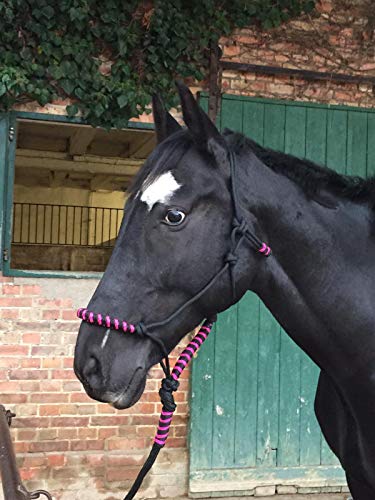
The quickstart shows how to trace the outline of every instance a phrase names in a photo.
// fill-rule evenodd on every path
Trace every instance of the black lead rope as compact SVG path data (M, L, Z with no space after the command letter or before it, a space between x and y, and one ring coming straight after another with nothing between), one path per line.
M146 325L142 323L134 325L109 316L79 308L77 313L78 317L91 324L95 324L110 329L137 334L150 339L157 344L161 351L165 361L159 362L165 375L159 394L163 405L157 431L151 451L128 494L123 499L130 500L134 498L147 474L155 461L168 436L173 414L176 408L173 394L178 388L178 378L193 356L198 350L210 332L216 317L205 321L198 333L181 354L171 373L169 361L168 352L162 339L151 334L150 330L160 328L169 323L200 298L229 270L233 301L236 301L236 294L234 274L234 269L238 259L238 250L245 238L257 252L267 257L271 254L271 248L261 240L251 231L242 214L235 179L235 158L233 153L229 151L229 156L232 200L234 212L231 235L231 248L225 259L223 266L200 291L182 305L164 320Z

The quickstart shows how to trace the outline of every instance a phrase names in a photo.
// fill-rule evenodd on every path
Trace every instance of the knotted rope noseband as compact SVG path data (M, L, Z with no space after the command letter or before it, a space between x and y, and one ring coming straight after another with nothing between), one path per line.
M166 361L160 363L165 375L159 393L163 405L156 434L150 454L138 475L131 489L123 500L132 500L140 487L144 478L154 463L161 448L165 445L169 432L173 414L176 408L173 394L178 388L179 384L178 380L182 372L208 336L217 317L215 316L205 321L199 331L180 355L171 373L168 352L162 339L151 334L150 331L161 328L170 322L208 291L228 269L234 300L236 296L235 283L233 270L238 259L238 250L245 238L255 250L262 255L268 257L271 253L271 248L257 237L249 228L241 212L235 180L235 158L233 153L229 151L230 174L231 180L231 190L234 213L231 236L231 248L225 259L224 265L205 286L164 320L146 325L141 322L135 325L122 320L81 308L77 310L77 315L81 320L93 325L98 325L104 328L142 336L149 338L158 345Z

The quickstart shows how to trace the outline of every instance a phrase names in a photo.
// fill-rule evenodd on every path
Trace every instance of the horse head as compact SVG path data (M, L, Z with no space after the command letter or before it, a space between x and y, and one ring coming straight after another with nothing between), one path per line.
M158 144L137 175L125 206L125 214L109 264L87 308L109 327L107 331L95 322L83 321L80 327L75 353L74 368L87 393L95 399L109 403L118 408L130 407L138 401L144 389L148 370L174 348L183 337L206 318L229 307L242 296L249 287L256 268L253 256L246 245L241 245L235 257L231 253L232 248L234 208L232 196L230 162L228 158L228 147L225 139L198 105L188 88L179 83L178 87L186 129L182 128L165 109L159 99L153 99L153 110ZM128 325L152 325L150 335L142 335L142 328L124 333ZM237 291L233 297L233 280Z

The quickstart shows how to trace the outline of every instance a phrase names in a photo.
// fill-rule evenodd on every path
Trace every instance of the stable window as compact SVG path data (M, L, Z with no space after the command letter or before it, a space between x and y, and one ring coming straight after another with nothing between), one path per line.
M14 119L14 141L10 148L14 150L8 156L8 184L6 192L6 231L4 245L4 270L6 274L28 274L38 272L59 275L69 272L90 274L104 271L110 257L122 219L127 187L155 145L154 130L143 127L108 131L69 121L49 121L42 115L37 119L31 119L22 114Z

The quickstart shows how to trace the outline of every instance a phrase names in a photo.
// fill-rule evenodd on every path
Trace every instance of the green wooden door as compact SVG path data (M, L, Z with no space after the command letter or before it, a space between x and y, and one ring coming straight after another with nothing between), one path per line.
M213 491L230 493L251 492L255 486L286 484L301 486L345 485L343 471L322 437L313 410L313 404L319 370L284 332L262 303L252 294L248 293L238 304L220 316L214 331L193 364L191 405L190 461L190 491L198 496ZM339 172L364 176L375 173L375 115L373 111L228 96L224 96L218 121L221 128L225 127L242 132L265 146L310 159L335 169ZM202 98L202 107L207 106L206 98Z

